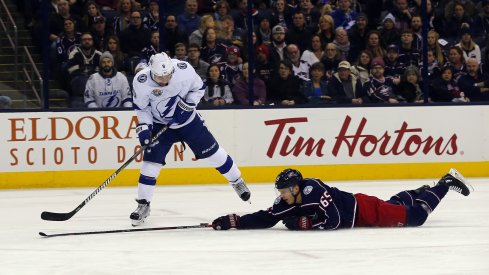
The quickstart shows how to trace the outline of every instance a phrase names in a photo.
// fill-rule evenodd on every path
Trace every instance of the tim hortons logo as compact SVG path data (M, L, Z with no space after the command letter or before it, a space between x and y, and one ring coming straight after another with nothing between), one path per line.
M378 154L383 156L390 155L401 155L412 156L417 154L452 155L456 154L458 149L457 142L457 136L454 132L449 138L443 137L435 137L424 133L422 128L410 127L407 122L403 121L399 128L393 131L386 130L383 134L371 134L364 131L368 121L364 116L356 127L352 125L352 117L346 116L339 132L334 139L335 139L331 154L336 157L340 152L340 150L345 150L350 157L357 155L367 157L373 154ZM318 157L323 157L327 141L323 138L306 137L301 135L296 136L296 124L308 122L307 117L300 117L296 118L289 118L265 121L265 125L277 127L270 143L266 154L271 159L277 151L280 156L288 156L292 155L296 157L302 153L307 156L314 155Z

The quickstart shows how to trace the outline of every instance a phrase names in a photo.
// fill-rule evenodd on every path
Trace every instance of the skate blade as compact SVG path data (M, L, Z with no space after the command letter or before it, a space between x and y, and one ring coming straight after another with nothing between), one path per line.
M131 220L131 225L134 227L138 226L144 223L145 219L141 219L143 220Z

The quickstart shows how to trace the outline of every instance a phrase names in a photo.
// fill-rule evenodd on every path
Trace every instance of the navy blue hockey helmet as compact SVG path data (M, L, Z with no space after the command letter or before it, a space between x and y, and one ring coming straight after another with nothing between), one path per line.
M292 187L299 184L303 179L301 173L297 170L289 168L288 168L280 172L275 181L275 185L276 189L281 189L285 188Z

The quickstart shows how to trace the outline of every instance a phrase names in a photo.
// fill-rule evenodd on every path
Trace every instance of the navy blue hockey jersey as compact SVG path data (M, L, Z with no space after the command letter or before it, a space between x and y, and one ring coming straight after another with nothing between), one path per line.
M302 203L298 204L289 205L279 196L275 201L273 206L267 210L261 210L257 212L241 216L239 229L259 229L272 227L285 218L296 216L313 216L312 227L315 229L325 229L332 230L342 228L353 228L357 210L357 201L352 193L345 192L333 187L328 186L318 179L306 178L300 184Z

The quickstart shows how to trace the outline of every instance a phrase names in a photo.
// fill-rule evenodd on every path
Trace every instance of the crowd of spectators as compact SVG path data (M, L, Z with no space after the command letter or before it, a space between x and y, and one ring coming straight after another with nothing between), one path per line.
M165 51L174 58L189 62L208 86L202 104L216 106L233 104L248 105L248 61L250 56L254 55L254 105L341 104L420 102L464 102L489 100L489 0L427 0L427 21L423 21L420 0L253 0L253 26L247 26L247 2L252 0L223 0L219 1L201 0L166 0L165 16L160 19L159 0L51 0L49 23L53 68L73 99L83 98L87 81L92 74L100 73L102 52L110 53L115 71L121 72L131 84L137 63L146 61L154 53ZM34 9L24 8L27 26L33 31L33 38L40 43L39 35L41 27L40 15L30 14ZM421 33L423 25L428 25L428 79L420 74L423 64L422 46L423 41ZM249 28L253 28L253 39L249 43L246 34ZM24 0L22 6L32 7L34 1ZM252 43L253 52L248 52L247 44ZM160 28L164 36L160 45ZM423 95L428 86L428 96Z

